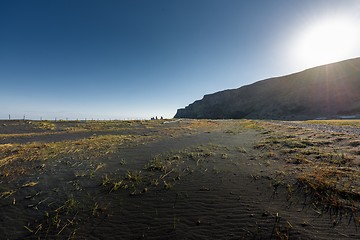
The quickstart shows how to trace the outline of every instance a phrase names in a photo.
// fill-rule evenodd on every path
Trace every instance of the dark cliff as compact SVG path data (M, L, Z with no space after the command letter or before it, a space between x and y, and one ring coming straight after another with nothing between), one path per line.
M268 79L235 89L222 91L212 94L206 95L200 100L196 101L183 109L178 109L175 118L189 118L230 119L246 118L253 119L271 119L298 120L320 118L330 118L345 115L360 115L360 58L356 58L336 63L320 66L297 73L285 76Z

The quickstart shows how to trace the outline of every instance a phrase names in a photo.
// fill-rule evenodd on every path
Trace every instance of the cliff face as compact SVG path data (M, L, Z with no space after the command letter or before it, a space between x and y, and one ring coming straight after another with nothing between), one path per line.
M263 80L237 89L223 91L207 95L184 108L177 111L175 118L191 118L228 119L246 118L253 119L269 119L298 120L319 118L326 117L328 118L345 115L360 115L360 58L356 58L340 62L317 67L297 73L285 76Z

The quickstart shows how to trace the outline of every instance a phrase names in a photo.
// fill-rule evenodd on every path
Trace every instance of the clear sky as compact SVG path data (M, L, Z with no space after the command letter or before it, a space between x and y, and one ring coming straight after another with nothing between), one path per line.
M72 118L105 119L149 118L153 116L173 117L177 110L210 93L231 88L237 88L267 78L288 74L321 64L360 56L360 0L300 0L149 0L97 0L43 0L0 0L0 119L9 117L20 118L25 114L27 118L37 119Z

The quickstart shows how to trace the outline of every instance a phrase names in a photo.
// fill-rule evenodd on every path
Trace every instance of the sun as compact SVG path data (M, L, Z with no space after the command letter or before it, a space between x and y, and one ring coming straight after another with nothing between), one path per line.
M360 29L358 21L342 17L332 17L310 24L297 36L294 48L294 55L297 61L304 64L314 66L342 60L348 58L354 57L355 52L359 52L360 36Z

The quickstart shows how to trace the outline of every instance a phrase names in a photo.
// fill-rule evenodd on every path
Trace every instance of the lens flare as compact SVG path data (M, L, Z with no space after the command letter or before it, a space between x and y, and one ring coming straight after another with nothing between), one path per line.
M294 48L294 54L297 62L306 64L307 65L320 65L342 60L348 58L357 57L353 55L360 50L360 25L358 20L342 17L331 17L305 27L304 29L297 38Z

